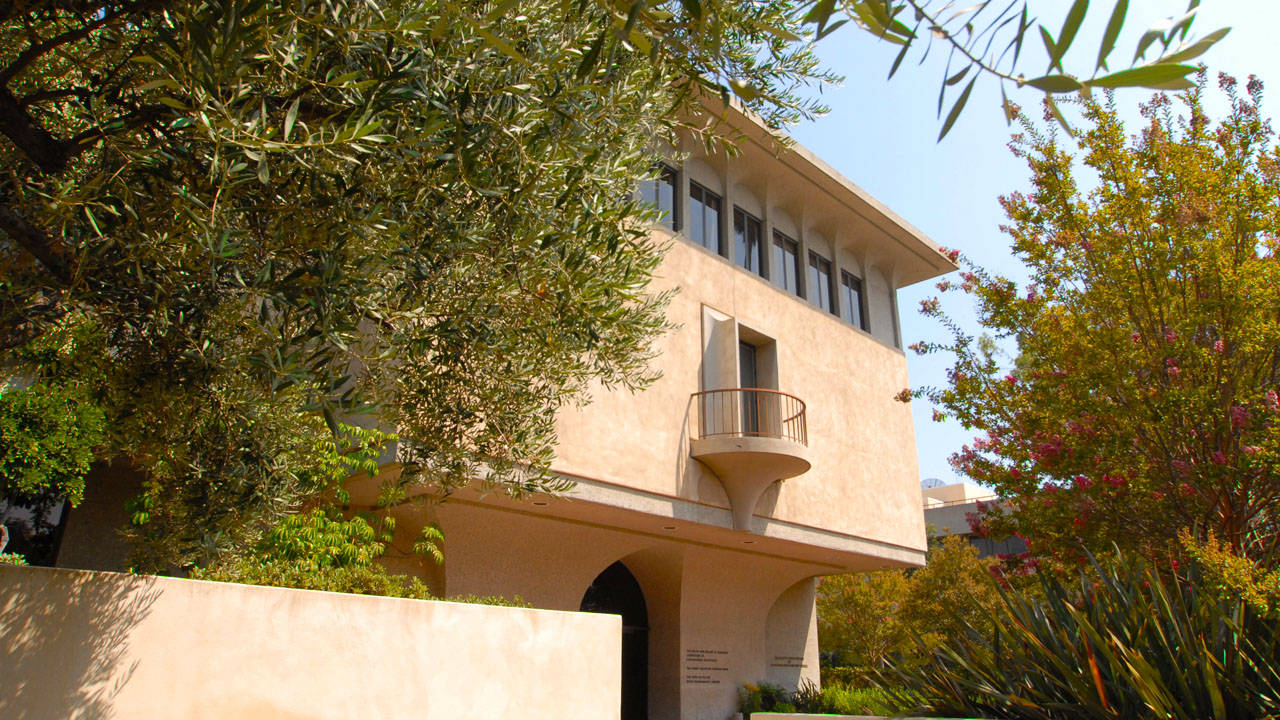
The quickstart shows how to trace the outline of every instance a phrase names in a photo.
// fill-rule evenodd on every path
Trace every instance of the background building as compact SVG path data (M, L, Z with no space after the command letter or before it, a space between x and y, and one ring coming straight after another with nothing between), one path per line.
M931 538L949 535L960 535L977 548L982 557L1021 553L1027 551L1027 545L1021 538L1013 537L1002 540L980 537L972 532L968 518L981 512L982 505L1001 502L1000 498L989 490L964 482L944 485L937 481L925 480L922 489L925 522Z

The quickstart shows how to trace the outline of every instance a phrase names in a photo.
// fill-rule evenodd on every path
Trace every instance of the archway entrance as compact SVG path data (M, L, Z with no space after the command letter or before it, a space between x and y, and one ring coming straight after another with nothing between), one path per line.
M621 720L647 720L648 678L648 612L639 583L622 562L615 562L596 577L583 596L580 611L622 615L622 654Z

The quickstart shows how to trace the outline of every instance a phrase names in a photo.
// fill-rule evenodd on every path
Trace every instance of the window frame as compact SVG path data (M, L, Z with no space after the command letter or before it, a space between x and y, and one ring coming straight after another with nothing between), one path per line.
M865 332L870 332L866 302L865 284L861 278L846 270L840 269L841 279L840 285L841 291L841 303L842 319L857 328ZM846 287L851 288L856 292L857 308L846 313L845 308L848 293L843 292Z
M693 243L720 255L725 256L727 250L724 231L724 198L700 183L690 180L689 185L690 218L685 227L685 235ZM708 197L714 199L716 206L716 221L714 229L715 247L710 247L705 243L692 237L692 230L694 226L695 215L702 214L699 225L705 237L706 230L706 209L709 204L705 201ZM694 209L695 200L701 208L701 213ZM702 199L695 199L694 192L702 194Z
M666 183L671 189L671 208L664 219L658 220L656 224L673 232L679 232L682 226L680 211L680 174L679 169L665 162L658 162L652 167L656 176L642 181L640 189L640 202L651 204L660 212L664 211L661 205L661 186ZM654 201L650 203L647 196L650 186Z
M776 285L799 297L803 297L802 276L800 262L800 246L798 241L774 227L771 248L778 250L777 257L778 263L777 272L773 274ZM790 265L794 275L794 287L787 287L786 276L789 249L791 261Z
M735 204L733 217L734 221L734 238L735 264L760 277L768 279L768 270L763 246L765 235L764 221ZM745 254L738 254L739 221L741 217L743 249L749 249L749 239L747 229L753 221L756 229L755 245L756 249L755 258L759 267L755 269L744 262Z
M816 272L808 290L811 295L809 299L812 304L832 314L838 314L835 299L835 290L833 280L833 266L832 262L815 251L810 249L808 266ZM821 301L822 287L825 283L827 295L827 305L824 307ZM821 276L825 264L826 282L823 284Z

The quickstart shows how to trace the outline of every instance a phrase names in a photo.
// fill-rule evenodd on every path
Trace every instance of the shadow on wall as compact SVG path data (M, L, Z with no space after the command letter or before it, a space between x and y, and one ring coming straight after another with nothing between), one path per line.
M112 701L129 680L135 667L117 667L128 652L127 638L130 629L146 617L159 594L152 578L132 576L123 582L106 583L87 574L76 574L69 583L63 572L31 568L0 568L0 657L0 716L12 720L35 720L39 718L73 718L77 720L103 720L112 717Z

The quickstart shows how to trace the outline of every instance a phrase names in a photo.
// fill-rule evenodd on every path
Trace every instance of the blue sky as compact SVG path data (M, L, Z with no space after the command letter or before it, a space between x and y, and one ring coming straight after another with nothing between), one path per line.
M1026 169L1007 149L1010 131L1001 116L999 86L993 79L979 80L960 119L942 143L935 142L941 124L934 114L944 58L937 48L923 67L914 63L920 56L909 57L892 81L885 79L898 48L878 42L853 27L844 27L818 43L818 52L827 65L847 78L842 86L823 89L823 99L832 108L829 115L791 129L796 139L943 246L957 248L986 267L1015 278L1024 277L998 228L1003 221L997 197L1028 186ZM1229 25L1232 33L1199 60L1207 64L1212 75L1225 70L1242 80L1251 73L1270 83L1271 93L1280 92L1280 60L1273 29L1280 26L1280 3L1261 0L1205 0L1193 27L1196 37ZM934 423L928 403L920 400L912 402L921 477L960 481L946 458L974 435L954 423ZM1131 0L1125 30L1114 52L1112 66L1131 57L1139 36L1148 25L1166 16L1182 14L1186 0ZM919 300L938 294L930 281L903 290L899 295L904 345L923 339L945 337L942 327L918 314ZM1068 71L1088 70L1113 4L1110 0L1096 0L1065 62ZM907 351L912 386L944 384L948 359L942 356L921 357ZM1032 0L1042 22L1056 34L1069 3L1056 0ZM1044 69L1045 57L1038 40L1030 38L1019 70L1031 78ZM1119 91L1118 103L1127 116L1137 117L1136 107L1150 96L1150 91L1132 89ZM961 295L948 294L946 310L975 331L972 312ZM1042 95L1034 90L1011 91L1011 99L1027 108L1035 108ZM1264 101L1264 112L1274 117L1277 102ZM1207 105L1220 114L1222 105Z

